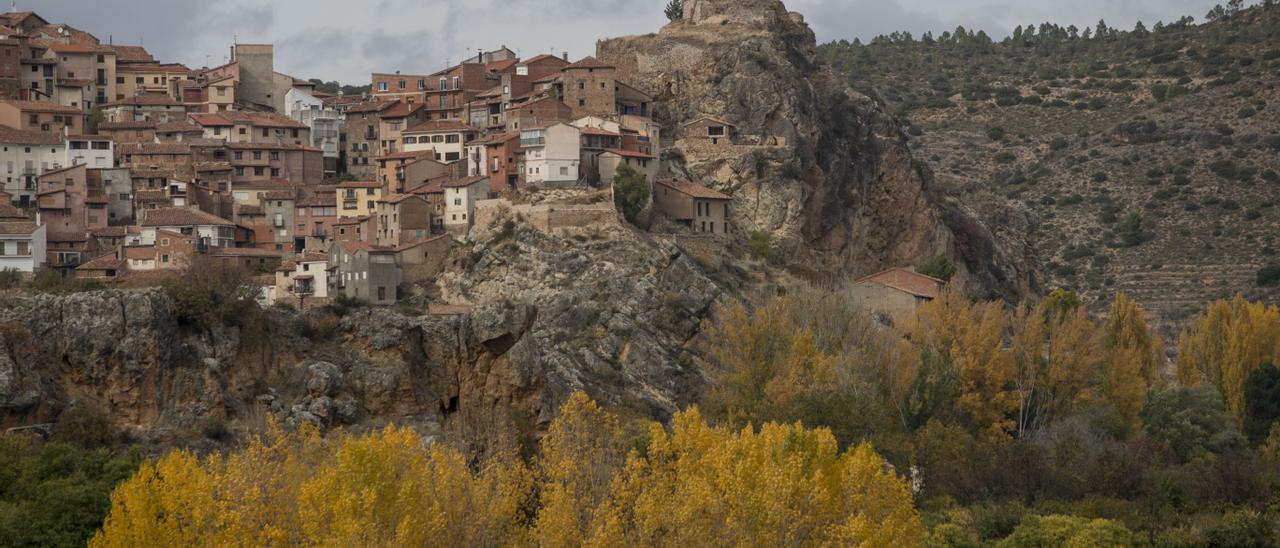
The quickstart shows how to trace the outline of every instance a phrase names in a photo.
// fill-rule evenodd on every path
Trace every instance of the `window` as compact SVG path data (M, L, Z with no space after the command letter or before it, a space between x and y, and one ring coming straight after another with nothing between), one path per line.
M388 83L384 81L385 82L379 82L378 85L378 91L384 91L382 92L388 91Z
M256 176L260 176L264 175L264 168L260 166L258 167L254 167L254 175Z
M585 82L583 81L579 81L578 84L580 90L585 90Z
M279 177L280 175L280 169L278 168L271 168L271 176L274 177Z
M586 103L585 99L579 99L578 101L578 105L581 107L585 107L585 103Z
M261 160L262 155L262 151L253 151L252 155L254 160Z
M161 262L164 263L170 263L169 254L162 254L161 257Z
M460 143L460 135L456 134L449 134L445 136L445 143Z
M272 151L270 154L270 160L274 161L278 161L280 158L279 152L277 151Z
M463 201L459 198L455 198L454 203L455 206L460 206L462 202Z
M417 88L421 90L426 89L425 79L419 79L417 82Z
M560 167L560 175L565 176L569 175L568 168L569 167Z
M455 75L452 79L453 89L458 90L456 89L460 89L460 77L456 76Z
M269 129L265 127L261 129L261 133L263 137L268 137L269 135Z
M378 300L386 300L386 288L383 286L379 286L378 289Z
M234 151L233 154L233 158L236 160L242 160L243 158L243 152L241 151Z
M447 86L447 78L443 77L442 76L439 80L439 85L438 90L445 90Z
M406 81L404 80L399 80L398 83L398 89L402 90L406 88Z
M17 255L23 256L30 254L29 246L29 242L25 241L18 241L17 244Z
M242 127L240 128L239 129L239 134L242 135L246 135L247 133L247 128Z
M161 245L166 247L170 245L170 240L166 238L165 238L161 240Z

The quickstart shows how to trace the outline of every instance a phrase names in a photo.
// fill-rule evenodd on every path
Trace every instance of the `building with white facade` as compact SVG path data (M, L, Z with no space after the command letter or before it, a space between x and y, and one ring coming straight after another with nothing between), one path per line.
M103 169L115 168L113 142L109 136L101 135L72 135L67 137L65 148L66 154L65 165L85 164L88 168Z
M66 144L61 135L49 132L22 130L0 126L0 177L4 184L4 191L10 194L13 205L24 208L34 205L37 189L38 177L47 171L60 169L66 165Z
M17 220L0 220L0 271L14 271L28 273L34 272L46 262L46 226L37 224L31 221Z
M488 177L479 176L443 182L445 204L443 225L446 231L455 232L465 232L472 221L476 202L488 198L490 189Z
M521 147L525 155L524 177L527 184L542 186L571 186L578 182L579 174L581 143L581 129L562 122L551 122L523 128L521 132Z

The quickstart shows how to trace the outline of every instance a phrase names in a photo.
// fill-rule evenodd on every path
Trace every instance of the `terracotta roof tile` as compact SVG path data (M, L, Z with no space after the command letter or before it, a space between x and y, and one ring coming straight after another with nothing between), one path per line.
M188 226L201 225L234 226L232 222L202 211L190 208L178 208L163 208L143 211L141 226L147 227L166 226Z
M45 101L24 101L8 100L0 103L13 105L23 111L56 113L67 114L80 114L84 112L80 108L61 105L56 103Z
M914 296L932 299L936 299L945 286L946 282L914 271L908 268L896 267L857 280L857 282L875 282L910 294Z
M732 197L709 188L687 181L661 180L656 183L695 198L721 200L732 200Z
M448 119L450 120L429 120L416 125L403 131L404 134L413 133L444 132L447 131L479 131L469 125L458 120Z

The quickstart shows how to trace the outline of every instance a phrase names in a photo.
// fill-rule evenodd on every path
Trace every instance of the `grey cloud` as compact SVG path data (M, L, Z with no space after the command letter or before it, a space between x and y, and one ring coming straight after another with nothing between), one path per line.
M594 53L596 40L611 36L652 32L666 22L661 12L666 0L367 0L359 4L344 0L45 0L33 3L19 2L19 9L33 9L49 19L90 31L104 40L111 34L117 43L139 43L139 36L157 58L196 66L223 61L234 34L243 42L276 42L277 69L299 77L365 83L372 71L434 72L480 48L490 49L505 44L524 55L568 51L573 58ZM871 37L899 30L939 33L963 25L1001 38L1015 26L1050 21L1089 27L1104 17L1113 26L1131 28L1139 18L1149 26L1157 20L1171 21L1188 14L1198 19L1219 0L903 0L789 0L787 8L803 13L821 41Z

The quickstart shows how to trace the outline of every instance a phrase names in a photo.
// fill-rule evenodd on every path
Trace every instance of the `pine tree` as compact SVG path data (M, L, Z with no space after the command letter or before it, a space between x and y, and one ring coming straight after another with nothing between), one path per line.
M667 18L671 21L675 21L683 18L683 0L670 0L665 8L664 12Z

